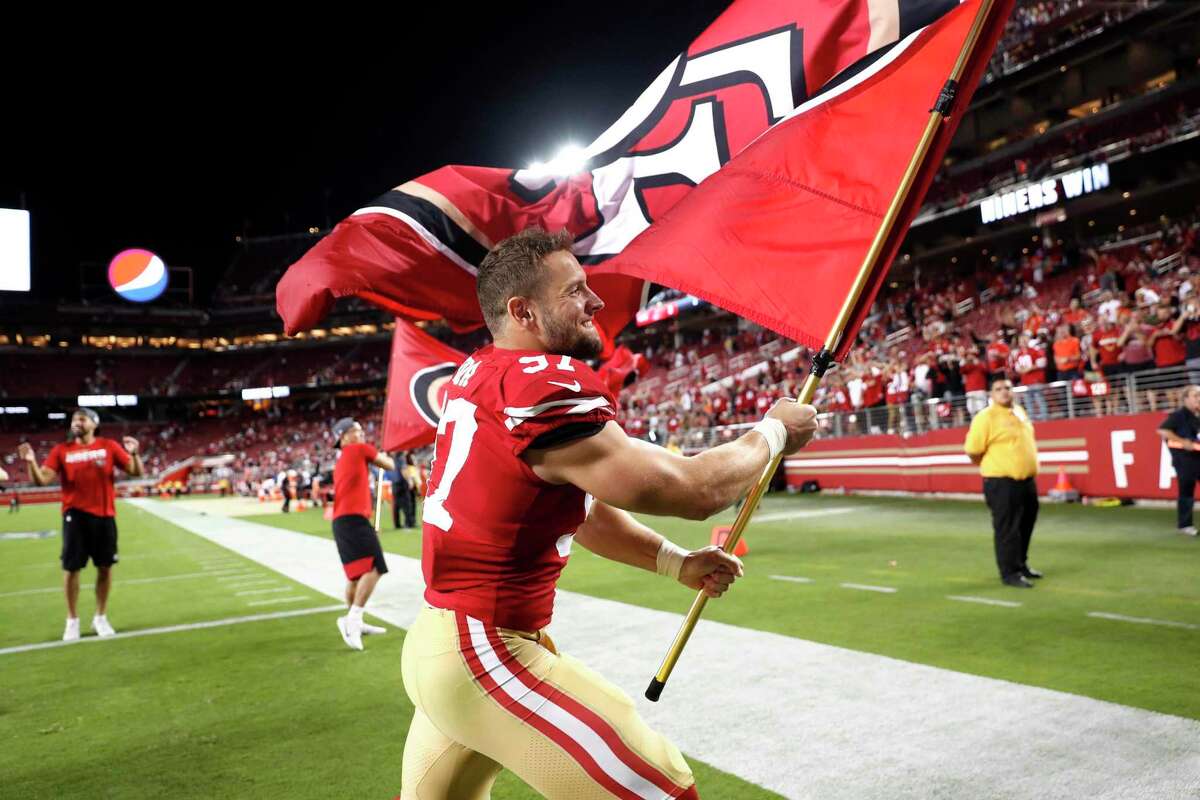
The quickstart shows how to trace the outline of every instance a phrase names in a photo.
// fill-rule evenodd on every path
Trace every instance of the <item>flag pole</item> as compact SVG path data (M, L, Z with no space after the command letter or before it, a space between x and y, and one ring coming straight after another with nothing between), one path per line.
M803 404L810 403L823 376L833 364L833 354L841 341L854 309L876 267L918 173L925 160L939 127L951 111L962 74L993 6L994 0L982 0L973 22L948 79L932 109L922 136L904 173L902 179L862 263L856 278L826 339L822 350L814 356L811 369L797 400ZM697 594L659 669L645 692L647 699L657 702L709 598L701 589ZM725 553L732 553L783 458L782 453L771 460L748 495L723 546Z

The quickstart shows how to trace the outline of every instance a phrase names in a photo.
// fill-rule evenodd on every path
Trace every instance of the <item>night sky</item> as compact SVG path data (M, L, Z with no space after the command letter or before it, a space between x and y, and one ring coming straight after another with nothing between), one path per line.
M425 7L446 10L368 12L363 6L328 4L311 13L295 5L271 25L206 10L202 18L169 20L73 20L74 33L55 32L52 47L36 34L21 38L18 69L6 79L4 124L0 125L0 206L29 208L33 224L34 291L42 297L78 297L79 263L105 264L118 250L137 246L157 251L170 265L194 267L201 300L209 294L234 255L234 236L286 233L334 223L376 195L404 181L448 163L519 167L552 155L564 143L586 144L619 116L662 68L720 13L727 2L622 1L599 4L494 3L485 10L449 3Z

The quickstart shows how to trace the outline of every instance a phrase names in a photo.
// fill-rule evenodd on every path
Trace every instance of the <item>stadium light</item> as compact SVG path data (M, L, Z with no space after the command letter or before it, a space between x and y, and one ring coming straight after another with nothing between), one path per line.
M584 148L572 143L561 148L550 162L535 161L527 169L536 176L546 176L563 177L573 175L586 169L588 162Z

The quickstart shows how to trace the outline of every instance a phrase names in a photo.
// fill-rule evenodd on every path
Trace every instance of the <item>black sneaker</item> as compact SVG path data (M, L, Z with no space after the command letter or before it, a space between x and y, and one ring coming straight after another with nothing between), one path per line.
M1002 578L1002 581L1005 585L1017 588L1024 588L1028 589L1033 588L1033 584L1028 581L1021 574L1018 574Z
M1020 571L1021 576L1028 579L1039 579L1043 577L1043 573L1039 571L1029 567L1026 565Z

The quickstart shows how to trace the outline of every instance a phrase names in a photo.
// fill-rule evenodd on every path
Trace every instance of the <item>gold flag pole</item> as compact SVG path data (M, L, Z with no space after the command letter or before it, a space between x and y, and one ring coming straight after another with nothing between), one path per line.
M951 110L959 82L993 5L993 0L982 0L981 4L947 81L930 113L928 122L887 211L861 265L857 276L825 341L823 349L814 356L812 368L801 390L798 402L806 404L811 402L822 377L832 364L833 354L841 340L850 317L880 257L918 172L926 157L939 127ZM697 594L659 669L644 694L649 700L657 702L709 598L702 589ZM725 553L732 553L783 458L782 454L772 459L747 497L723 546Z

